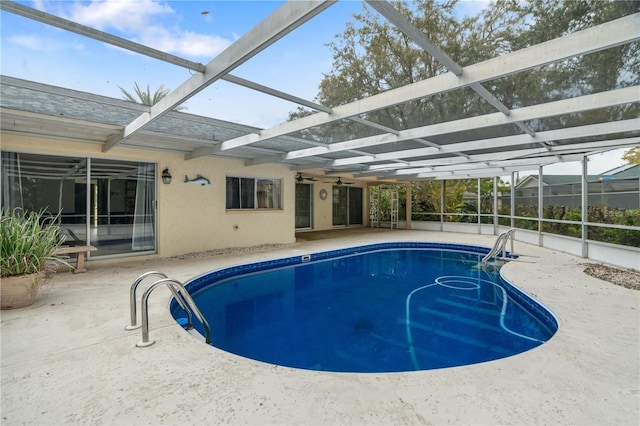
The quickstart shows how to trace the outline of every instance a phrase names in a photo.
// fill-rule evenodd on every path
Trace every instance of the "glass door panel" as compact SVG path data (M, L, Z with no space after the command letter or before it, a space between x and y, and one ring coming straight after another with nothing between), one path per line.
M25 211L37 211L44 210L52 216L59 214L58 222L65 237L67 245L87 245L87 160L83 158L67 157L11 152L2 152L2 179L3 183L1 204L4 211L12 211L18 209Z
M117 160L91 159L92 193L91 218L91 243L99 249L94 255L109 255L140 251L155 250L155 165L151 163L127 162Z
M38 211L43 209L53 216L60 214L59 223L66 238L65 243L70 246L91 244L99 250L90 253L91 257L134 252L155 250L156 244L155 217L156 172L154 163L145 163L8 152L2 152L2 189L1 206L6 211L17 209Z
M348 195L347 188L343 186L333 186L333 214L332 212L333 219L332 226L347 226L347 221L348 217L347 215L348 199Z
M354 187L350 187L348 190L348 202L349 218L348 225L359 225L363 224L363 217L362 213L363 209L363 192L362 188Z
M310 184L302 184L296 183L295 208L295 225L296 229L312 229L312 190L313 186Z

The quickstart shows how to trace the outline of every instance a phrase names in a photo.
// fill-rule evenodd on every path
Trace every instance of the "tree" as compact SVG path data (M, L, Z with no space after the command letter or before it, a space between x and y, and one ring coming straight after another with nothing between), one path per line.
M145 91L140 88L137 82L134 82L134 90L135 96L120 86L118 86L123 94L123 99L125 100L150 106L154 105L170 93L170 89L165 87L163 83L152 95L148 84ZM179 106L174 109L177 110L184 110L188 108L185 106Z
M573 58L542 67L531 74L538 82L532 86L536 89L528 94L521 90L524 95L519 101L523 105L552 101L565 98L586 95L623 87L638 85L640 81L640 52L638 43L631 43ZM629 15L640 11L640 2L631 0L610 1L592 0L569 1L557 0L532 0L522 6L529 23L520 34L514 36L514 47L520 49ZM634 118L640 114L640 104L634 103L611 108L600 109L539 120L534 123L537 131Z
M628 150L623 154L622 159L628 164L640 164L640 147L635 147Z
M489 4L486 10L479 15L461 19L455 13L456 1L417 0L412 2L393 1L393 6L437 46L463 67L637 12L640 7L640 1L588 1L536 0L525 2L514 0L497 0ZM447 69L404 34L365 5L362 9L329 46L333 54L333 69L323 77L316 98L321 104L332 107L446 73ZM640 54L637 43L631 43L483 83L485 87L510 109L637 84L640 80ZM472 89L462 89L439 94L368 113L366 119L399 130L467 117L495 112L494 108L480 98ZM640 111L638 103L550 118L529 123L535 131L636 117ZM315 138L328 143L371 135L372 130L349 120L324 126L311 132ZM507 126L496 128L460 132L460 140L495 137L512 132ZM297 118L310 113L300 109L289 118Z
M640 1L560 0L497 0L489 3L483 13L461 19L455 12L457 0L416 0L411 2L392 0L392 5L437 46L463 67L515 51L628 15L639 12ZM329 46L333 55L333 69L323 76L316 100L323 105L334 107L446 73L447 69L400 31L363 3L363 8ZM483 86L510 109L518 108L640 84L640 43L634 42L555 63L485 82ZM397 130L401 130L490 113L497 111L468 87L443 93L367 113L363 118ZM536 131L633 118L640 116L640 102L551 117L527 123ZM303 131L304 137L330 143L368 136L380 132L353 122L345 120ZM473 129L431 138L433 142L444 144L509 135L522 131L514 126L496 126L491 128ZM413 182L414 211L439 212L441 202L439 182ZM461 181L447 181L445 212L463 202L465 183ZM480 191L484 208L491 205L490 192L482 181ZM313 113L300 107L289 116L291 120ZM477 181L470 181L468 190L477 191ZM412 147L407 141L403 146Z
M432 77L446 73L446 68L383 18L365 7L362 13L354 15L355 22L348 23L344 33L337 35L336 41L328 45L333 53L333 70L325 76L320 85L319 102L326 106L333 107ZM446 120L458 115L466 108L482 109L483 105L472 93L470 99L465 96L470 94L463 91L454 91L447 94L435 96L427 100L422 99L368 113L366 119L397 129L404 129ZM465 26L454 18L454 1L436 4L432 1L415 2L393 2L395 7L446 52L462 52L462 35L465 31ZM343 124L341 138L366 136L363 128L352 123Z

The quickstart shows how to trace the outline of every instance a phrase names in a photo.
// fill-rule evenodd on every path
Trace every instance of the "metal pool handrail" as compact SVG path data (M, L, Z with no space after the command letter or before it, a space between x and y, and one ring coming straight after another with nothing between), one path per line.
M197 307L195 303L182 283L172 278L164 278L155 282L145 290L142 297L141 304L142 328L142 340L135 345L138 347L144 347L152 345L155 341L149 339L148 303L149 296L154 289L163 284L167 285L174 295L179 303L181 299L191 310L197 318L203 325L205 329L205 340L207 344L211 344L211 337L210 326ZM183 308L190 316L189 309Z
M511 239L511 252L513 256L513 240L515 232L513 228L500 234L497 239L491 251L487 255L483 257L482 262L485 263L492 258L498 258L499 256L504 260L506 253L506 244L509 239Z
M136 296L137 288L147 277L155 275L159 276L163 278L168 278L167 274L157 271L150 271L141 275L135 280L130 289L130 324L125 327L125 330L134 330L139 328L142 326L137 324L137 319Z

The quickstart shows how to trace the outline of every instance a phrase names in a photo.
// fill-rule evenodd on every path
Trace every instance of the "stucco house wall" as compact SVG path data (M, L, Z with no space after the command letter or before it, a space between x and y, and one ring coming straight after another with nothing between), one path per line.
M318 181L313 183L313 230L327 230L333 228L332 221L333 221L332 214L332 184L323 182L323 180ZM327 198L324 200L321 199L319 193L324 189L327 193Z
M187 253L234 247L244 247L265 244L287 244L295 242L295 187L294 172L287 166L269 164L246 167L241 160L222 159L218 157L203 157L192 160L185 160L183 154L118 147L106 153L101 152L102 145L63 141L52 144L50 140L6 134L2 134L1 145L2 150L9 151L115 159L151 162L157 163L158 199L157 221L158 257L168 257ZM226 176L282 179L282 210L226 211ZM212 181L210 185L203 186L184 183L185 174L193 179L198 173ZM173 177L171 184L163 184L160 175L164 168L168 168ZM330 197L324 202L331 205Z

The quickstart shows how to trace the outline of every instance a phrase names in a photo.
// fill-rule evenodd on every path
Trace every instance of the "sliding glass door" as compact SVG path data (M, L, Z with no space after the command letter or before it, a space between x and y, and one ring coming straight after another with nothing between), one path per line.
M296 183L295 208L295 229L312 229L312 195L313 185L304 183Z
M17 209L38 211L44 209L52 215L60 213L59 222L68 245L93 245L99 250L92 252L92 257L140 252L156 251L156 216L156 165L151 163L7 152L2 152L2 207L5 212Z
M344 226L363 225L363 219L362 210L363 208L363 193L362 188L356 187L348 187L335 185L333 188L333 226Z

